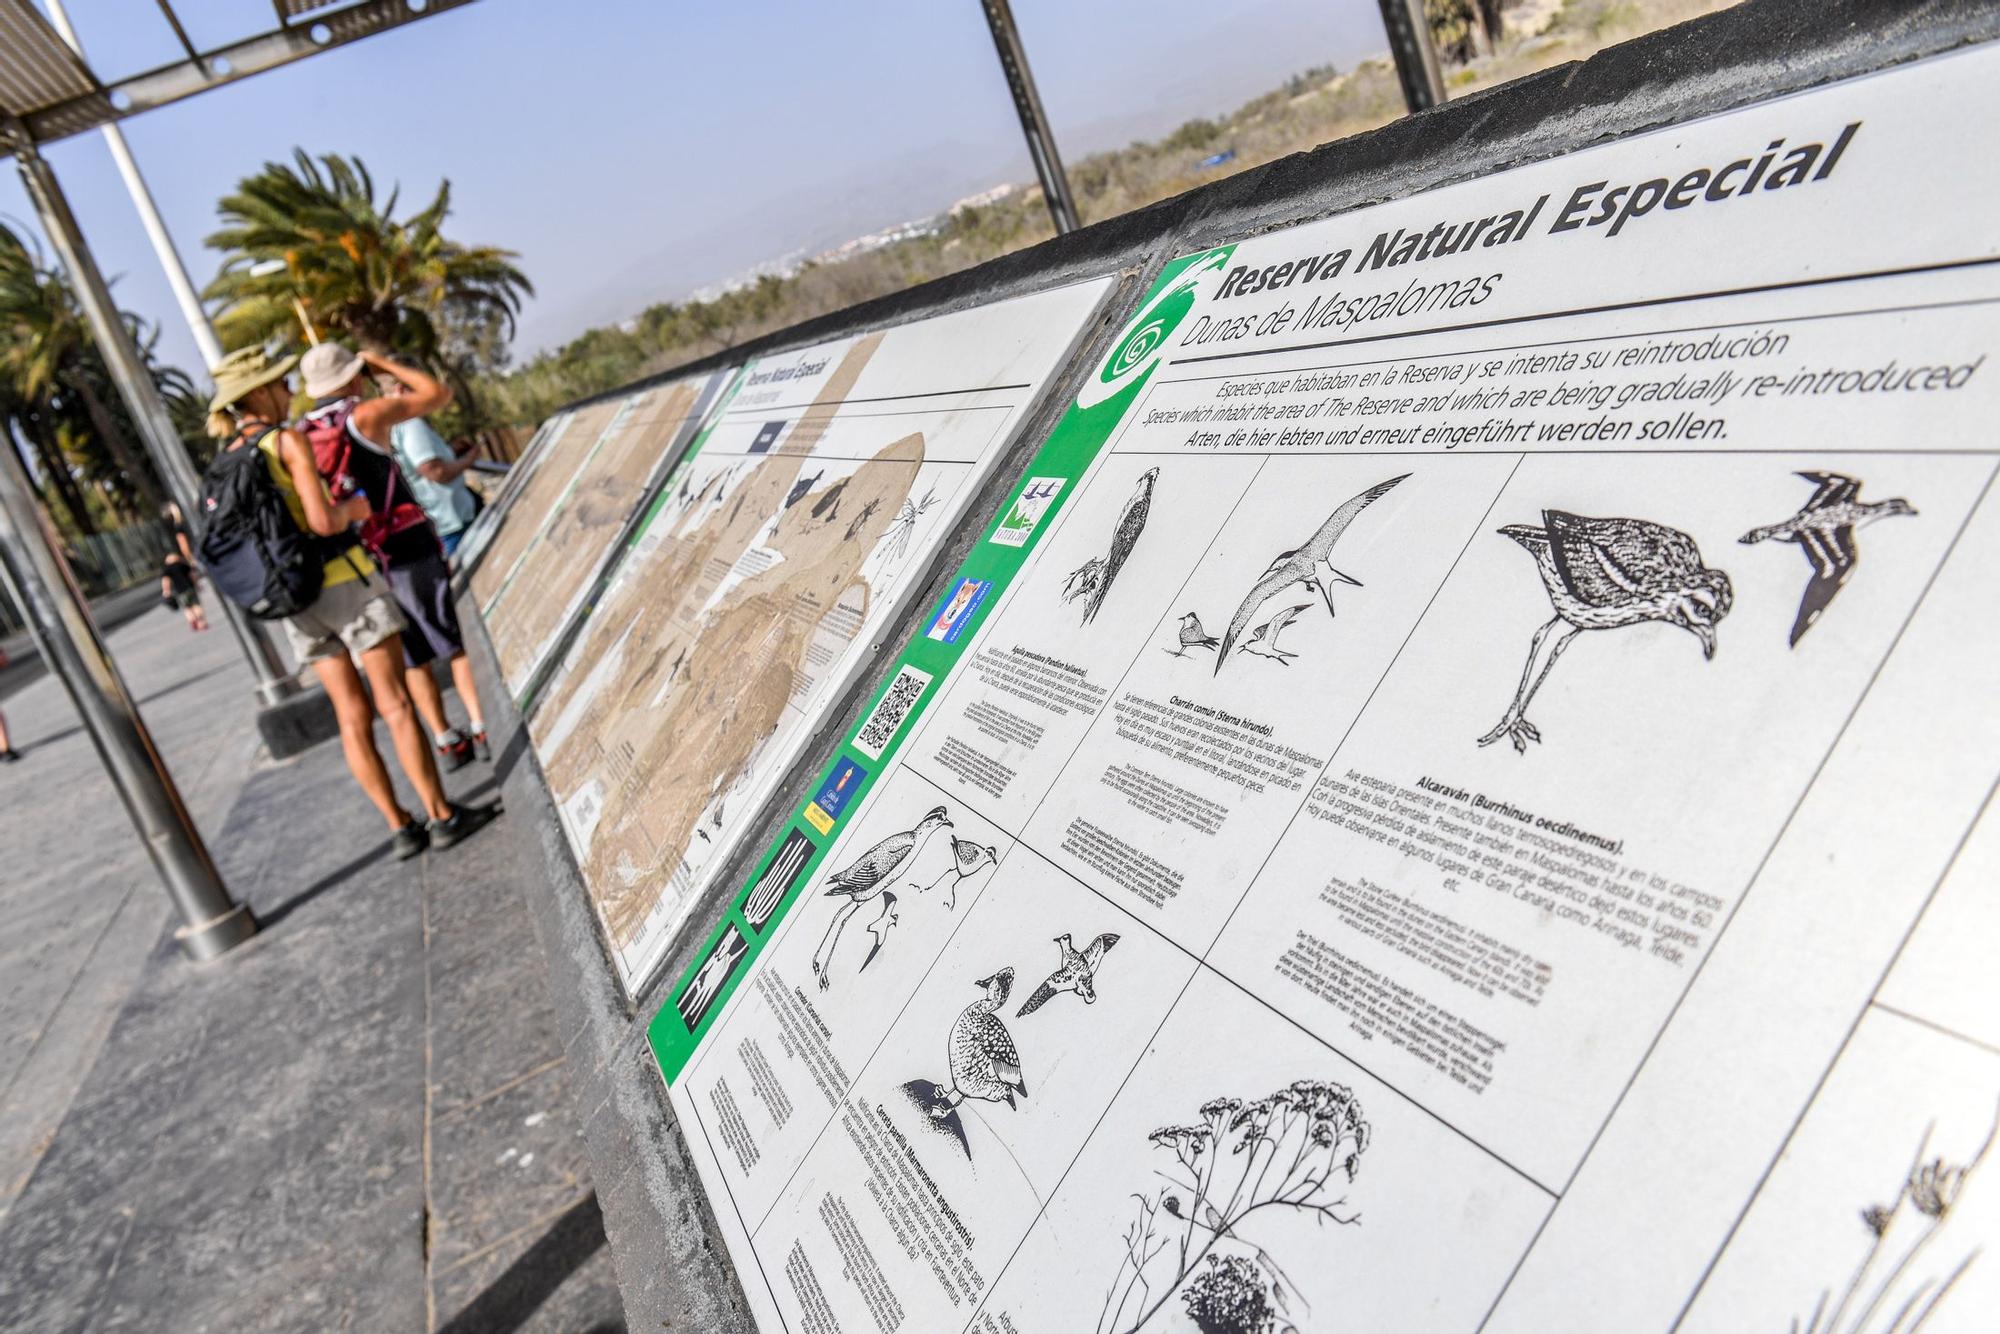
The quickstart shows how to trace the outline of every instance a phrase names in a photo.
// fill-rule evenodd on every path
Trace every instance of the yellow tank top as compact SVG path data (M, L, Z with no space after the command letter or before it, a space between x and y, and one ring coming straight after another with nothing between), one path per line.
M312 532L290 474L278 450L278 430L267 432L256 444L265 457L269 474L283 496L290 514L302 531ZM358 543L342 553L326 560L323 574L323 587L332 587L375 573L375 566L365 551Z

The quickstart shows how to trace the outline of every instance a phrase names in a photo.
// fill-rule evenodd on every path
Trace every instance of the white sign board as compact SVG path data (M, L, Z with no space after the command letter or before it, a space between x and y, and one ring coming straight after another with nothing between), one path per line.
M751 362L659 502L535 708L529 730L625 983L635 991L671 945L684 910L791 764L829 704L850 682L869 645L893 619L938 544L950 535L1050 374L1060 365L1110 283L1100 280Z
M1967 143L2000 112L2000 53L1982 49L1661 131L1193 256L1170 266L965 566L981 605L928 619L874 710L825 772L866 771L829 838L800 813L651 1028L673 1100L762 1328L799 1332L1805 1330L1988 1330L2000 1305L2000 1168L1989 1165L2000 1098L2000 822L1983 814L2000 767L2000 576L1999 160Z

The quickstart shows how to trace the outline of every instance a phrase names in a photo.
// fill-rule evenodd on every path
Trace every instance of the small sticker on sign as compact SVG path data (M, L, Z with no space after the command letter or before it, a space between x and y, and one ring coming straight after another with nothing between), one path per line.
M1026 544L1043 516L1066 482L1064 477L1031 477L990 539L993 543L1018 547Z
M926 639L951 644L957 642L992 587L991 581L967 578L961 578L925 631Z

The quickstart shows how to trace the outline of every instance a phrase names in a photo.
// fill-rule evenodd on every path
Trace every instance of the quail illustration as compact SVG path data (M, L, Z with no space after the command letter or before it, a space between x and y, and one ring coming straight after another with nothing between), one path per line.
M1064 602L1086 598L1082 621L1086 626L1094 620L1119 573L1145 528L1159 469L1154 467L1142 474L1115 524L1109 549L1103 557L1094 557L1067 576L1062 595Z
M1074 992L1087 1004L1095 1004L1094 977L1102 958L1121 938L1115 933L1101 933L1080 952L1074 948L1071 936L1066 933L1055 938L1061 957L1060 967L1042 982L1017 1013L1018 1018L1032 1013L1061 992Z
M1028 1096L1017 1048L1007 1029L995 1013L1007 1000L1013 987L1013 968L1006 967L974 984L984 989L984 997L965 1008L954 1023L948 1042L950 1088L941 1090L940 1100L928 1109L933 1118L942 1119L968 1098L1004 1103L1013 1109L1015 1096Z
M881 899L892 877L912 854L936 829L952 827L945 807L941 806L929 810L914 829L891 835L867 850L853 864L829 877L823 896L847 898L837 911L813 957L811 965L823 991L829 987L831 958L845 924L857 913L863 903ZM889 915L894 898L879 907L877 921ZM882 938L877 934L878 948Z
M953 864L927 885L919 886L912 883L911 887L925 893L935 888L947 875L954 878L947 907L954 910L956 891L962 880L976 874L983 869L997 864L997 851L994 847L979 845L969 840L962 840L953 835L951 841Z
M1799 512L1778 523L1753 529L1738 540L1745 545L1770 540L1791 541L1801 549L1814 572L1805 589L1788 641L1793 648L1814 624L1851 575L1859 559L1854 530L1879 518L1918 514L1908 501L1900 498L1864 503L1857 498L1862 483L1857 479L1829 472L1800 472L1795 474L1818 487Z
M1507 737L1519 753L1542 738L1524 714L1558 658L1578 633L1655 622L1678 625L1700 640L1705 660L1713 657L1716 646L1715 626L1729 613L1733 588L1726 572L1705 566L1695 541L1685 533L1657 523L1629 518L1594 518L1545 509L1542 525L1512 524L1497 530L1531 553L1556 614L1533 635L1528 659L1513 701L1499 723L1478 742L1483 747Z
M1278 635L1302 612L1309 609L1310 603L1294 605L1280 612L1269 621L1253 628L1249 637L1236 649L1239 653L1270 658L1286 666L1298 654L1280 648L1277 644Z
M1337 508L1303 546L1280 553L1240 604L1224 636L1214 669L1218 675L1233 645L1262 604L1295 582L1321 594L1330 616L1336 615L1329 586L1337 582L1360 587L1360 581L1332 566L1330 557L1332 549L1359 513L1410 475L1406 473L1374 485Z
M1194 648L1215 649L1220 642L1214 636L1207 634L1196 614L1191 612L1181 615L1178 633L1178 648L1166 651L1173 656L1187 656L1187 650Z

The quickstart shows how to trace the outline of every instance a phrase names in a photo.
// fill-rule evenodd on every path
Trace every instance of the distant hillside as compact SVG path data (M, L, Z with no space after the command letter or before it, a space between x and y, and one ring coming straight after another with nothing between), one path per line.
M655 304L616 327L597 328L504 374L479 378L473 387L484 418L493 423L533 424L564 403L688 362L778 328L958 271L1053 235L1039 186L1003 185L923 219L859 238L813 258L773 260L752 275L680 302ZM1384 56L1366 59L1351 70L1311 68L1223 117L1188 121L1161 139L1089 155L1068 165L1070 180L1086 222L1112 217L1256 165L1378 126L1404 112L1393 68ZM1505 32L1493 51L1469 25L1470 0L1427 0L1443 48L1460 58L1447 65L1447 82L1454 96L1584 56L1610 44L1732 4L1735 0L1512 0L1504 5Z

